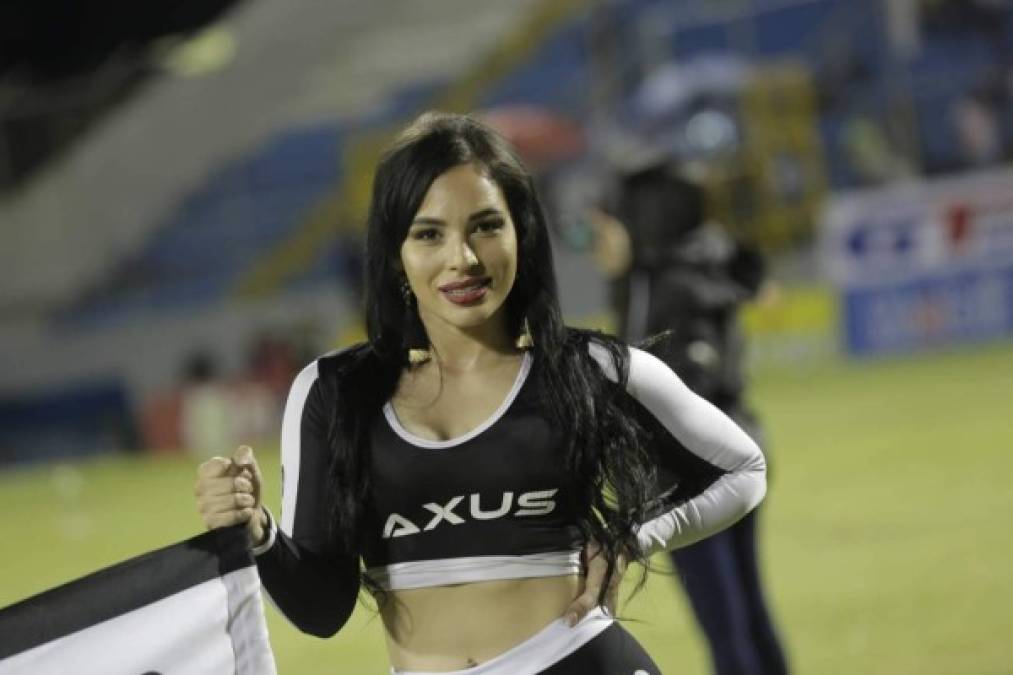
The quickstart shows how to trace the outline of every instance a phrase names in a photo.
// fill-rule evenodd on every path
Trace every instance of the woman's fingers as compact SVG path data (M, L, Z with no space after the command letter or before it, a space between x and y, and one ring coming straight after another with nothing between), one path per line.
M619 597L619 585L615 585L611 586L607 594L606 593L605 607L609 614L615 616L617 612Z
M569 606L564 615L566 621L569 626L574 626L598 605L598 597L603 584L607 567L604 556L600 554L600 548L596 542L589 542L585 547L583 552L586 573L582 592Z
M260 472L252 448L249 446L244 445L238 447L231 459L238 469L248 469L253 477L260 478Z
M236 492L240 492L254 494L253 483L243 476L234 477L216 478L198 479L194 487L194 493L197 498L219 496Z
M570 627L574 626L598 605L598 595L600 591L600 585L596 585L586 584L583 593L575 599L567 609L564 616L567 623Z
M209 478L216 478L228 475L232 462L230 459L218 456L216 456L200 464L197 470L198 479Z
M599 599L608 569L608 563L599 546L596 542L589 542L585 547L584 551L586 574L582 593L570 604L564 615L565 619L570 626L574 626L599 604ZM605 609L614 615L617 609L619 588L626 566L625 560L620 556L617 561L605 595Z
M235 525L243 523L247 523L253 518L255 511L252 507L247 509L236 510L220 513L205 516L204 520L209 530L213 529Z
M233 493L231 494L213 497L206 497L198 501L198 511L203 514L210 515L251 508L256 506L253 496L247 493Z
M233 455L231 461L235 467L238 475L249 480L252 486L252 492L259 502L261 492L262 478L260 470L253 453L253 449L245 445L239 447Z
M260 472L249 446L241 446L231 458L213 457L199 466L194 491L198 510L208 530L247 522L255 541L259 541L263 534L263 526L259 519L254 517L260 506Z
M621 555L616 560L616 565L605 596L605 608L610 614L615 615L618 608L618 603L620 586L627 567L625 560Z

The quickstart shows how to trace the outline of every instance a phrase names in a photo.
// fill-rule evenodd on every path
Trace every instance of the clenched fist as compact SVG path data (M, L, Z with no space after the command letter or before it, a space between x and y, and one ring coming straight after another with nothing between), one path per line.
M253 545L261 544L266 537L267 518L261 506L262 477L251 448L247 446L240 446L231 458L213 457L199 466L194 490L198 511L209 530L243 523L247 525Z

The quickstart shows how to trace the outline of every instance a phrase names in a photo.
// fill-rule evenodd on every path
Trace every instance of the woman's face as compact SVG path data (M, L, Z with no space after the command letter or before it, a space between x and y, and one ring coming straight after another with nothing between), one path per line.
M517 243L515 227L503 194L496 182L487 176L475 164L462 164L438 176L430 186L401 246L401 261L411 289L417 299L420 317L430 330L440 323L466 330L485 325L502 307L513 286L517 268Z

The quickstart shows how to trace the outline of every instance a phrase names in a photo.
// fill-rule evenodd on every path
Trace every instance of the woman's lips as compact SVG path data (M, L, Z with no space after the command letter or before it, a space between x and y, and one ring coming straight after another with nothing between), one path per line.
M480 278L445 284L438 288L448 300L459 305L465 305L475 303L484 297L488 289L491 279L487 278Z

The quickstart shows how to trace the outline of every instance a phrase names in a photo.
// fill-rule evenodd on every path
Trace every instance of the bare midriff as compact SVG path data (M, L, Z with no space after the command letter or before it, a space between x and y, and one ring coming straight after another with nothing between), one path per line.
M554 621L563 617L565 611L581 591L582 578L576 575L492 581L391 592L381 614L385 627L387 647L391 665L397 670L441 672L465 669L490 660L531 637Z

